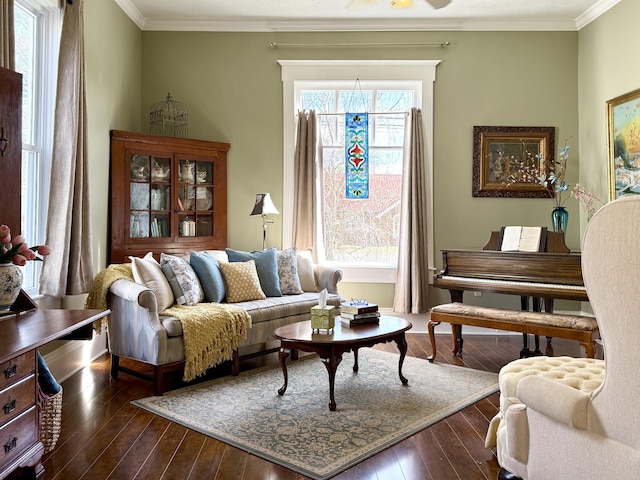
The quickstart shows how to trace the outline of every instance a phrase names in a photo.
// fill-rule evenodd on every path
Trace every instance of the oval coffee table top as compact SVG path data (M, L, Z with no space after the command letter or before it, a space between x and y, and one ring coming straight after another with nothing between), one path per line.
M311 320L304 321L279 327L273 331L273 335L276 339L304 343L306 342L315 344L326 343L351 343L358 340L365 339L374 339L378 337L384 337L409 330L413 326L410 322L402 318L383 315L379 317L379 323L362 324L350 327L343 325L339 317L336 317L334 329L329 331L322 329L314 332L311 328Z

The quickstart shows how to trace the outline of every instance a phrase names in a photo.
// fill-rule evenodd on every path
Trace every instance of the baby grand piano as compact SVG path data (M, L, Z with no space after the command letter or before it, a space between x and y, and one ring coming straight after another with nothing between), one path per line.
M532 297L532 310L541 311L541 300L543 300L545 312L553 312L553 299L560 299L583 301L588 301L581 270L581 257L579 253L570 253L564 241L564 235L559 232L546 232L541 241L539 252L500 251L504 227L499 231L491 232L490 238L481 250L442 250L443 267L434 280L434 286L449 290L452 302L462 302L465 290L515 295L521 296L521 309L528 309L529 297ZM456 331L458 354L462 351L462 340L461 325L456 325ZM524 335L524 346L520 356L527 356L531 354L528 348L526 335ZM540 354L537 336L534 354Z

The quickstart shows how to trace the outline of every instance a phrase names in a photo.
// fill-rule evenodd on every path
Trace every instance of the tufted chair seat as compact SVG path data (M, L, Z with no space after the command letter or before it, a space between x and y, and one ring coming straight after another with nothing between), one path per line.
M521 379L528 376L534 376L543 377L589 394L602 384L605 371L604 361L590 358L575 358L566 356L556 357L538 356L520 359L509 363L500 370L499 377L500 399L500 412L495 415L490 424L485 441L485 447L490 448L495 447L498 431L505 426L506 422L501 421L505 418L507 409L512 405L521 403L517 397L517 387ZM499 459L502 452L497 451Z

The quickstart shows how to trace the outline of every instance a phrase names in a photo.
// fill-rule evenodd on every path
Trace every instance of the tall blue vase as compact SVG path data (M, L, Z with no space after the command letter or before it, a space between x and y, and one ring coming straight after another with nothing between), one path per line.
M551 216L553 229L554 232L559 232L566 233L568 223L568 219L569 215L567 210L563 207L557 207L553 209Z

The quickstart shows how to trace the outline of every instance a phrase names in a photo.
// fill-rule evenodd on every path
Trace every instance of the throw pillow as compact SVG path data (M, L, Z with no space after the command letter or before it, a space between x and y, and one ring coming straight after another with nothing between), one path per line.
M209 302L214 302L219 303L223 301L225 297L224 281L219 266L218 261L208 253L191 251L190 256L190 263L197 275L204 292L205 299Z
M172 289L163 273L160 265L153 257L152 253L150 252L142 258L134 257L129 257L132 264L132 272L136 283L143 285L151 290L156 294L159 312L161 312L173 305L175 299Z
M180 305L194 305L202 301L204 297L201 285L195 272L188 262L181 258L163 253L161 256L161 268L169 283L174 294L176 302Z
M311 249L297 251L297 260L298 274L302 290L306 292L317 292L318 290L315 279L314 266Z
M265 299L266 295L261 288L255 261L251 260L246 262L218 263L221 270L225 285L227 302L232 303Z
M225 249L230 262L245 262L251 260L255 261L257 271L260 282L261 288L265 295L269 297L278 297L282 296L278 274L277 255L276 248L272 248L262 251L256 251L250 252L238 251L229 248Z
M229 262L228 256L225 250L205 250L206 253L214 257L217 261L219 263L225 262L225 263Z
M290 294L301 294L303 293L297 271L297 256L295 248L289 248L282 251L277 251L278 273L280 284L280 288L283 295Z

